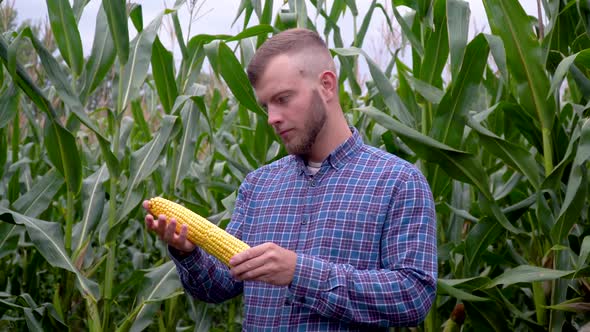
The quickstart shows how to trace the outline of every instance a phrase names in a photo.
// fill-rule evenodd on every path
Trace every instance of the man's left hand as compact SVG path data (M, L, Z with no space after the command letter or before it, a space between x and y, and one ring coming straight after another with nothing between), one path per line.
M273 243L269 242L249 249L232 257L229 262L232 267L230 271L233 277L239 280L256 281L260 281L280 286L285 286L290 284L294 276L297 258L297 253L283 248Z

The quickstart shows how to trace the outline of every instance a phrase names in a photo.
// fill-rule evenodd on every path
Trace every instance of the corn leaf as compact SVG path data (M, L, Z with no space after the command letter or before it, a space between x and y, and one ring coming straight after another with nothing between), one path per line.
M79 97L84 105L89 95L90 96L104 79L113 65L116 55L116 51L114 47L113 40L109 30L105 11L102 5L98 12L95 25L94 39L92 49L86 65L84 73L82 77L83 87Z
M45 145L50 159L53 164L63 176L70 191L76 194L80 192L82 181L82 166L78 148L73 134L60 124L50 120L46 125L46 130Z
M448 28L446 12L446 1L436 1L433 8L434 29L427 32L425 39L425 51L423 57L414 59L418 65L414 65L413 68L415 73L415 77L442 90L442 72L449 56L449 43Z
M490 301L490 299L477 296L471 294L467 292L449 285L444 279L439 279L437 282L437 286L439 291L444 294L445 293L459 300L468 301L480 302L481 301Z
M111 36L113 37L115 48L117 52L120 64L124 65L128 62L130 48L129 43L129 36L127 16L126 1L124 0L103 0L102 5L106 14L108 24Z
M543 136L543 148L546 176L550 173L553 167L552 139L551 134L555 117L555 103L553 99L548 99L550 88L550 82L545 72L543 55L540 45L534 35L530 20L518 1L489 0L483 1L491 28L495 35L499 36L503 41L507 56L507 64L514 82L513 86L515 96L526 112L540 123Z
M77 252L88 239L88 234L92 231L99 220L102 214L106 199L105 198L105 191L103 185L108 179L109 175L107 167L103 165L95 172L83 180L82 193L83 209L83 213L81 221L75 225L74 229L73 246Z
M456 80L453 81L452 86L446 93L436 110L433 121L430 136L439 141L453 147L461 147L463 131L466 122L465 118L475 103L480 97L479 90L483 75L483 71L486 65L489 48L483 35L480 34L469 43L465 52L465 60L462 65Z
M190 165L194 158L196 146L196 139L199 135L199 124L200 114L206 112L206 109L201 109L197 103L190 103L185 106L181 112L181 114L183 129L179 144L176 147L176 157L175 168L172 173L172 180L174 183L174 188L179 188L182 181L188 174L187 170L190 168Z
M238 101L250 110L265 117L265 113L257 102L254 92L250 83L242 66L231 49L223 42L215 41L205 46L207 56L212 65L215 72L221 75L231 91Z
M521 283L527 283L535 281L542 281L559 279L573 274L575 271L563 271L527 265L520 265L516 267L508 270L491 281L485 288L491 288L500 285L506 286Z
M27 216L35 218L45 211L54 200L54 197L63 185L64 181L63 177L54 169L51 169L48 173L36 181L35 185L27 192L18 198L12 205L15 210Z
M64 269L74 273L77 279L77 284L85 297L89 297L93 300L98 300L100 295L98 284L84 276L73 264L64 248L62 228L61 224L54 222L50 222L29 217L2 207L0 207L0 220L10 223L24 225L31 239L41 254L52 266Z
M14 84L10 84L10 86L4 91L0 97L0 129L4 128L9 122L13 120L15 116L18 112L18 104L20 100L18 92Z
M414 127L415 123L415 120L409 112L395 91L390 81L380 69L378 65L362 50L357 48L352 47L344 49L338 48L332 50L336 53L343 56L356 56L360 55L364 56L369 68L372 77L390 112L396 116L403 124L410 127Z
M590 158L590 120L586 120L583 125L580 140L572 166L568 181L565 198L558 216L556 224L552 228L551 233L554 243L560 243L569 233L572 227L580 219L580 212L583 208L585 204L588 191L588 169L586 165Z
M156 312L159 308L159 302L172 297L178 296L182 286L177 274L175 264L171 261L168 262L157 267L148 272L145 276L143 287L141 287L142 291L137 297L143 302L140 305L141 309L138 311L130 331L143 331L152 321Z
M157 90L162 106L167 114L170 114L171 109L178 94L178 88L177 88L174 76L174 63L172 53L166 49L157 36L152 48L152 55L151 59L152 71Z
M465 52L464 51L467 44L468 33L470 14L469 3L461 0L447 0L446 12L448 28L449 45L451 68L451 72L453 79L456 79L463 61Z
M47 5L50 23L56 42L61 54L65 61L73 71L76 76L80 75L82 71L84 62L83 53L83 48L76 20L71 6L69 0L47 0Z
M129 58L124 68L120 78L121 81L116 89L117 101L117 113L123 113L129 102L137 97L139 91L147 76L151 58L153 44L161 24L163 14L160 14L142 31L135 37L131 44Z
M470 117L468 120L468 125L477 132L480 141L486 149L506 163L509 166L526 176L535 189L540 189L540 170L539 166L529 151L520 146L505 140L499 137L487 129Z

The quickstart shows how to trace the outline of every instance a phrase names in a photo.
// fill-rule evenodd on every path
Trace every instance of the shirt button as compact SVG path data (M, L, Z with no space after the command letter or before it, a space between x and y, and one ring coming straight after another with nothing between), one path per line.
M317 183L315 180L312 180L310 183L311 187L316 187Z

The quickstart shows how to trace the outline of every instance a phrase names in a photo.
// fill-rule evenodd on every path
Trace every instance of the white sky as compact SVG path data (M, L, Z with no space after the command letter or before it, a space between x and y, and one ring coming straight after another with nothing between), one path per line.
M242 18L238 19L236 25L232 27L231 24L236 15L240 0L197 0L197 3L203 3L201 10L202 17L192 23L191 36L198 34L235 34L241 31ZM92 46L96 14L102 0L91 0L85 8L79 24L79 28L85 54L89 54ZM16 0L15 5L18 12L19 20L30 19L36 22L47 21L47 9L45 0ZM363 48L379 62L378 50L384 41L381 32L383 17L382 12L375 12ZM476 32L489 31L484 7L481 0L468 0L471 11L470 37ZM134 0L134 2L142 5L145 27L157 15L162 12L164 8L171 8L175 0ZM338 22L340 27L345 46L350 45L353 39L353 17L349 14ZM529 15L537 16L536 0L518 0ZM185 38L189 21L187 8L184 4L179 11L179 17ZM369 0L356 1L359 12L357 24L360 25L364 16L370 4ZM161 30L160 35L162 41L169 49L173 46L165 30ZM276 13L283 0L275 0L274 9ZM174 51L175 59L180 60L178 47L176 45ZM132 35L136 32L130 23L130 30ZM387 0L380 0L381 3L392 4ZM308 2L308 11L314 7ZM395 20L391 20L396 24Z

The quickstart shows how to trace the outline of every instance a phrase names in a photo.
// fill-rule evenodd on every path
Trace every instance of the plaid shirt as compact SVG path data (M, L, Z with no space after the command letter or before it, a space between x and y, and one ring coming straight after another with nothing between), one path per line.
M252 246L273 242L298 254L294 278L289 286L280 287L260 282L238 282L232 278L227 267L198 248L183 260L171 252L184 287L192 295L207 302L220 302L243 293L245 305L243 327L246 331L276 330L335 331L375 331L377 326L415 326L424 319L435 297L437 274L436 221L432 194L422 174L412 165L386 152L364 144L357 130L351 127L354 135L329 155L316 175L311 176L303 161L297 156L288 156L250 173L240 187L232 219L226 230Z

